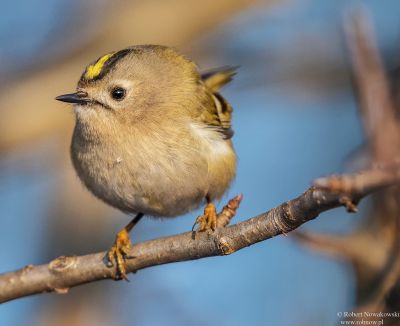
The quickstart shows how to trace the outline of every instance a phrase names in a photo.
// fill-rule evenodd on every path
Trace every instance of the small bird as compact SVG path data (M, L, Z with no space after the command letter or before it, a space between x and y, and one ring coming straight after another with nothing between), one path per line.
M235 176L236 166L236 156L231 140L233 133L231 126L232 106L217 92L221 87L231 81L236 69L226 67L201 75L195 64L170 47L155 45L137 45L115 52L108 53L87 66L78 83L76 92L55 97L60 101L74 104L76 120L71 146L71 156L74 167L83 184L97 197L117 209L135 216L129 224L117 234L114 244L106 255L111 265L116 265L115 279L126 278L126 268L125 261L131 248L129 232L144 215L155 217L172 217L184 214L206 203L204 214L196 219L200 231L214 230L220 224L213 201L220 199L227 190ZM238 195L219 214L234 215L242 197Z

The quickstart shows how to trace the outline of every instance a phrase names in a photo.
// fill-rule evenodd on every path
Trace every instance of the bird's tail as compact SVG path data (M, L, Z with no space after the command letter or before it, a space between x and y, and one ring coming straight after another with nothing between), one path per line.
M202 74L201 73L201 77L206 86L213 92L216 92L226 84L230 82L236 74L236 70L238 69L238 66L234 67L225 66L223 67L217 68L206 72Z

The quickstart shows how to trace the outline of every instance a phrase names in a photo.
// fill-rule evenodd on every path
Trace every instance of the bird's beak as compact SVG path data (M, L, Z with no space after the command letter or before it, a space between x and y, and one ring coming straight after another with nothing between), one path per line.
M56 100L69 103L78 104L84 104L89 102L91 100L88 98L88 94L85 92L78 92L74 93L61 95L55 98Z

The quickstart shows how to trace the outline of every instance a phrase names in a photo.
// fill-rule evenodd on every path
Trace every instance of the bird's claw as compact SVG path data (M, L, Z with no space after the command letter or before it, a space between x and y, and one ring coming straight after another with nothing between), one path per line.
M113 245L107 253L108 265L110 268L115 266L116 272L115 270L114 280L119 280L123 279L129 281L127 277L126 270L126 259L132 258L129 254L132 247L132 244L130 240L129 235L127 230L123 229L116 236L115 241Z
M212 230L210 231L215 231L217 224L217 214L215 205L211 203L208 203L205 208L204 210L204 214L200 216L197 217L195 222L192 228L192 231L194 231L196 225L200 225L199 226L196 231L197 232L202 232Z
M192 232L194 232L196 225L199 225L196 232L213 231L217 228L225 227L231 220L236 214L237 209L238 209L243 198L243 194L239 194L230 200L223 208L219 214L217 214L214 204L208 203L204 210L204 214L197 217L194 224L192 228Z

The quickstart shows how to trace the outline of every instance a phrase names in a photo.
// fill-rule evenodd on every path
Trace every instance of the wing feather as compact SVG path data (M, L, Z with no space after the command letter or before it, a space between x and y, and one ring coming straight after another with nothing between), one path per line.
M201 119L209 125L215 128L223 134L225 139L231 139L234 133L231 127L232 108L230 104L218 93L219 89L231 81L236 73L236 67L222 67L202 74L202 79L207 91L212 99L212 103L210 105L206 105L206 111L201 115Z

